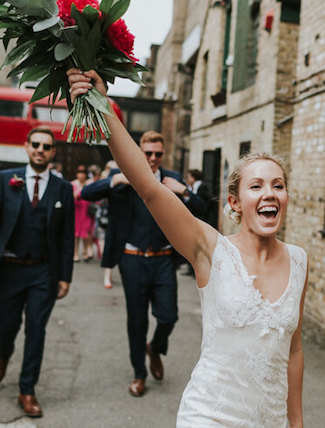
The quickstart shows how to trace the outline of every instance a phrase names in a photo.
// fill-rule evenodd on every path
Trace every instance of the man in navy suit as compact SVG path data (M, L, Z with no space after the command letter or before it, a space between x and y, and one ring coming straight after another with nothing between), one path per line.
M131 362L134 369L134 379L128 388L132 396L142 396L145 390L145 381L147 374L145 359L147 353L150 360L150 370L155 379L162 380L164 375L160 354L167 355L168 337L172 331L178 318L177 299L176 263L174 251L164 235L142 201L119 170L114 170L107 179L101 180L84 187L82 191L82 198L93 201L108 197L109 203L109 220L103 257L101 266L112 268L118 263L122 279L127 305L127 323ZM155 176L171 190L176 193L193 212L198 212L204 208L204 203L199 197L190 192L178 173L161 168L164 152L164 141L162 135L152 131L148 131L141 137L140 145ZM157 320L157 325L151 342L147 344L148 320L148 311L149 303L151 303L152 313ZM171 221L174 216L171 212Z
M39 376L44 346L46 326L56 299L64 298L69 290L72 274L74 238L74 205L72 187L70 183L50 173L48 166L56 151L54 134L48 128L41 127L30 130L25 144L30 163L25 167L0 172L0 351L0 381L4 378L9 360L14 350L14 342L22 321L22 314L25 313L25 342L22 368L19 381L20 393L18 402L28 416L37 417L42 416L42 410L35 396L35 387Z

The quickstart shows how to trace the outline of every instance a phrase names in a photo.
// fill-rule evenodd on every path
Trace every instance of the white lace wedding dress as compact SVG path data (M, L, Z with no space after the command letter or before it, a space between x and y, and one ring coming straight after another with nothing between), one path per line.
M177 428L214 428L218 427L237 428L285 428L287 424L287 408L286 404L288 388L287 379L287 369L291 337L298 325L300 300L305 281L307 261L305 251L296 246L287 244L290 257L290 276L287 287L281 297L274 304L264 300L253 284L255 277L249 275L242 261L239 250L225 237L219 234L218 242L214 251L210 278L206 287L199 289L203 321L203 333L201 357L193 371L191 378L183 394L177 419Z

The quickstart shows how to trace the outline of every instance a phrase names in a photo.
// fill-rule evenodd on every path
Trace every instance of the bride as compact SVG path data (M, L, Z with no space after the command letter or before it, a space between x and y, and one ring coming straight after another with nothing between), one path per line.
M301 339L302 317L307 281L307 258L303 249L282 242L275 237L284 220L288 202L287 179L285 170L280 160L272 155L249 155L242 159L230 177L228 189L228 198L231 214L241 225L238 233L225 237L207 224L194 217L172 192L156 180L141 150L134 142L118 119L106 116L106 120L112 133L109 146L118 165L143 200L170 242L193 265L201 301L203 324L202 353L182 397L177 419L177 428L210 428L214 427L269 428L303 428L302 401L303 354ZM76 69L69 69L68 74L72 102L79 95L84 94L94 85L102 94L106 94L105 86L96 72L92 71L82 73Z

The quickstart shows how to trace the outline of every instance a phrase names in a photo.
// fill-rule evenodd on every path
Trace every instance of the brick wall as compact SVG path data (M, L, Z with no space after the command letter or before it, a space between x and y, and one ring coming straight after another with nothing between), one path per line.
M302 3L300 33L298 55L297 79L295 89L296 103L294 109L291 157L292 170L290 180L291 196L286 231L286 240L301 246L307 250L310 265L308 291L307 289L306 308L307 314L313 318L321 325L325 327L325 239L318 231L324 229L325 213L325 73L325 13L323 0L315 0L311 2L303 0Z

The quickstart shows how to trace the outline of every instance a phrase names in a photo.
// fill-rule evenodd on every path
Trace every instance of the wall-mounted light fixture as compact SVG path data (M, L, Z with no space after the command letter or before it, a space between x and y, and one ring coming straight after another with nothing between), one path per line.
M265 17L265 21L264 28L266 31L271 32L273 24L274 16L274 14L273 10L269 10L266 15Z
M212 7L225 7L227 2L225 1L227 0L216 0L212 5Z

